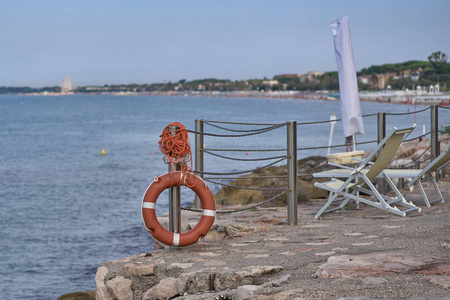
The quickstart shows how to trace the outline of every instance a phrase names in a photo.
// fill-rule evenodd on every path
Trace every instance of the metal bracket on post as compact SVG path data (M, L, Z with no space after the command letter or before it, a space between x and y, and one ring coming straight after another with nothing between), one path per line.
M203 179L204 163L203 150L204 146L203 131L203 120L201 119L196 119L195 122L195 131L197 132L195 135L195 169L198 173L198 175L197 176ZM201 208L201 203L200 199L196 194L195 196L195 206L196 210Z
M296 121L290 121L287 127L287 187L288 191L287 196L287 213L288 225L297 225L298 191L297 164L297 125Z
M181 198L180 189L179 185L174 187L170 187L169 190L169 231L175 233L181 233ZM170 126L168 129L172 135L176 135L176 131L180 128L177 126ZM174 171L181 171L181 163L176 163L172 165ZM169 173L171 170L171 166L169 163Z
M379 144L385 137L386 135L386 114L383 112L381 112L377 114L377 138ZM378 191L383 194L387 193L386 192L386 183L384 178L379 178L378 181Z

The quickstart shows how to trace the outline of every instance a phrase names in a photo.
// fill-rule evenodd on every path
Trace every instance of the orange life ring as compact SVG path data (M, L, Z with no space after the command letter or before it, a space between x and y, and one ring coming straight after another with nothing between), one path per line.
M201 178L196 176L187 177L180 172L175 172L171 173L167 173L158 177L149 185L143 197L142 206L142 216L146 228L156 240L166 245L171 246L178 247L191 245L196 243L208 233L214 222L215 216L215 203L213 195L205 183ZM155 209L156 201L161 192L170 187L175 186L180 186L185 185L192 189L200 198L202 206L202 215L197 225L190 231L183 233L173 233L165 229L159 222L156 216Z

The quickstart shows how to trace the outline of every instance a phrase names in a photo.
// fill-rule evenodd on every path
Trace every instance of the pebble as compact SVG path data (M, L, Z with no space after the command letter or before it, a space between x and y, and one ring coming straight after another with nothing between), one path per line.
M288 252L290 251L286 252L278 253L281 255L292 256L297 254L293 252Z
M343 252L349 250L349 248L344 248L336 247L338 248L333 248L332 251L339 252Z
M267 238L263 240L270 241L286 241L291 240L285 237L277 237L275 238Z
M404 225L382 225L382 227L388 229L392 229L404 227Z
M201 256L214 257L221 256L221 254L220 253L206 252L200 252L202 253L197 253Z
M314 255L319 256L329 256L334 254L337 252L332 251L330 252L324 252L318 253L314 253Z
M369 246L375 243L373 242L370 242L366 243L355 243L350 245L358 247L363 246Z
M244 258L248 259L250 258L254 259L255 258L264 258L269 257L269 254L251 254L244 257Z
M306 245L318 246L329 245L332 243L324 242L319 242L317 243L306 243Z
M361 237L361 239L366 239L375 238L379 238L379 236L375 235L371 235L367 236Z
M362 236L366 234L363 233L356 232L354 233L344 233L344 236L353 237L358 236Z

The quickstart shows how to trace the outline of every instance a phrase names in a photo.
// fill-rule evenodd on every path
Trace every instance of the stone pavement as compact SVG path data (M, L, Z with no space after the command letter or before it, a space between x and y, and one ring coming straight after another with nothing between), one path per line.
M402 299L450 299L450 181L439 181L446 203L433 203L431 208L426 208L418 190L411 192L407 189L401 190L407 199L422 207L422 212L412 212L404 218L364 205L358 209L351 207L343 211L323 215L318 221L313 217L325 200L311 200L298 206L299 217L297 226L288 226L286 208L269 207L229 214L218 214L212 231L198 244L177 250L162 249L121 260L103 263L96 274L97 299L234 299ZM197 223L199 215L182 210L182 219L188 229Z

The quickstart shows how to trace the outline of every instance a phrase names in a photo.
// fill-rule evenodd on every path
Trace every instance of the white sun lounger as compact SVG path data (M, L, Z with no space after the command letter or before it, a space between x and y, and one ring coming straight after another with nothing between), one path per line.
M384 173L390 178L412 179L408 184L411 188L416 184L418 185L426 206L430 208L431 203L439 201L444 204L444 199L435 179L436 175L436 172L445 167L450 161L450 141L444 151L425 168L423 169L385 169ZM314 172L313 177L318 178L348 178L353 170L345 169L333 169L321 172L315 173ZM435 190L437 198L429 201L429 199L421 183L431 181ZM367 173L368 169L365 169L360 171ZM376 177L382 177L381 174Z
M419 187L425 203L427 207L430 207L430 203L439 201L444 204L444 199L437 184L436 179L436 172L445 167L450 161L450 142L449 142L443 152L437 158L430 162L428 166L422 170L410 170L412 175L418 171L420 171L412 179L407 185L411 187L416 183ZM431 181L437 195L437 199L429 200L424 190L422 182Z
M353 168L346 166L330 163L332 165L341 168L333 171L347 178L345 181L334 178L330 181L321 183L316 181L315 186L330 191L327 203L323 206L315 216L318 219L322 213L340 210L351 200L367 204L372 206L401 216L405 216L407 212L416 210L420 212L422 210L411 202L407 202L390 178L386 174L384 171L386 167L392 160L399 146L407 135L416 127L415 126L399 130L395 128L379 143L372 153L359 163L357 167ZM381 194L371 182L375 177L383 177L397 196L391 197ZM375 197L374 200L359 196L360 192ZM328 209L334 202L342 202L338 207ZM399 209L393 204L402 206L406 208L404 211ZM379 151L379 154L374 163L370 162ZM372 165L369 170L368 165Z

